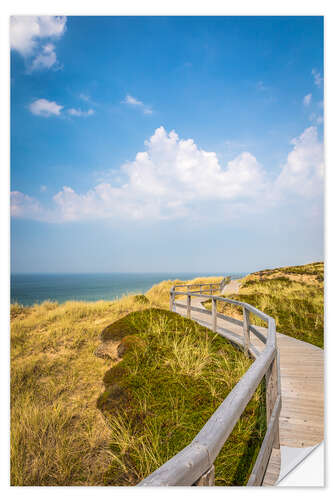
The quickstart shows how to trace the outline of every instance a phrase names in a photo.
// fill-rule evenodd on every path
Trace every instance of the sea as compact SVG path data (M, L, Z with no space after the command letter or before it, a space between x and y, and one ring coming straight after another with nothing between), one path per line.
M48 300L55 301L61 303L70 300L85 301L114 300L128 294L143 294L149 290L153 285L165 280L175 279L179 279L183 281L202 276L229 276L233 279L241 278L248 273L231 273L219 272L217 273L119 273L77 274L11 274L11 280L10 293L11 303L17 303L28 306Z

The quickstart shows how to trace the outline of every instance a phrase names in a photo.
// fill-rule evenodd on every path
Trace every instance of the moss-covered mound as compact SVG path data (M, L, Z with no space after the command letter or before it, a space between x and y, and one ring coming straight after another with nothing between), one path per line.
M163 309L153 308L129 314L105 328L102 335L102 339L120 341L123 359L107 371L104 377L105 390L98 399L97 405L105 417L111 433L110 443L111 465L103 478L106 485L134 485L188 445L209 418L225 398L252 362L226 340L193 322ZM216 461L216 485L242 485L246 483L265 431L265 411L263 390L261 386L252 399Z

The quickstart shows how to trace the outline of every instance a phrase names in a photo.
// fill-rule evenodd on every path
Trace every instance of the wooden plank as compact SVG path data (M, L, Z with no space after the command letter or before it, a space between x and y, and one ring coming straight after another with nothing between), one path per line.
M244 306L243 309L243 326L244 346L244 352L247 356L248 355L250 339L249 336L249 329L250 323L249 316L249 312Z
M191 304L191 311L198 312L201 314L209 315L209 316L211 315L211 311L206 309L203 309L199 307L193 306Z
M216 312L216 299L213 298L212 301L212 330L215 334L216 330L217 321Z
M217 318L222 319L236 325L242 326L243 324L243 322L242 321L235 318L233 318L229 316L224 315L221 313L217 313Z
M272 416L275 406L278 395L278 377L277 356L277 352L275 352L275 356L266 374L266 410L267 426L268 426ZM274 448L280 448L279 435L278 429L275 435L273 445Z
M191 317L191 296L189 293L187 296L187 318L190 319Z
M173 309L174 296L173 295L173 291L174 290L170 291L170 297L169 306L171 312Z
M187 309L187 305L183 304L184 303L176 302L175 300L174 305L177 307Z
M252 333L254 333L255 336L265 344L266 344L267 340L265 335L264 335L252 325L251 324L249 328Z
M281 465L281 456L280 449L274 449L273 447L271 454L267 467L264 478L262 484L262 486L274 486L279 477L280 473Z
M257 486L261 485L264 477L271 454L273 446L273 444L276 439L276 434L278 431L279 416L281 408L281 398L282 397L278 396L275 402L273 411L271 415L265 436L250 477L247 486Z

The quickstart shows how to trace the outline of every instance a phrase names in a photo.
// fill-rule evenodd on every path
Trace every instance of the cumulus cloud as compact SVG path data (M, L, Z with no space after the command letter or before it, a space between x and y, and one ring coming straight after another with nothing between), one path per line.
M93 109L90 109L86 111L82 111L80 108L76 109L75 108L71 108L69 109L68 110L68 114L72 116L79 117L85 117L93 115L95 113Z
M30 104L29 109L31 112L33 114L45 117L54 116L59 116L61 113L62 108L64 107L60 105L53 101L49 101L46 99L37 99Z
M11 215L15 217L25 218L32 219L38 219L43 212L41 206L37 200L29 196L18 191L12 191L11 194Z
M31 70L46 68L50 68L56 64L57 62L57 57L55 51L55 46L52 44L48 44L41 48L42 49L41 53L36 56L31 65Z
M298 137L292 140L293 149L288 155L286 163L282 166L282 170L276 181L275 188L282 194L286 196L291 193L302 196L309 197L313 197L321 193L323 189L324 163L323 145L318 139L317 128L313 126L308 128Z
M29 105L29 109L32 114L44 117L57 116L63 115L64 106L58 104L54 101L50 101L42 98L34 101ZM71 116L76 117L85 117L92 116L95 112L92 108L85 111L78 108L70 108L65 111Z
M141 109L144 114L152 114L152 108L146 105L141 101L128 94L127 94L123 102L121 103L126 104L132 107L135 107Z
M303 100L303 104L306 106L309 106L311 102L312 96L312 94L310 93L306 95Z
M222 167L216 154L199 148L192 139L182 140L173 130L168 134L164 128L160 126L145 144L146 150L138 153L134 159L121 167L122 183L115 185L109 182L102 182L85 193L77 193L73 188L66 186L52 198L53 207L34 217L52 221L69 221L108 218L141 219L170 219L182 217L200 217L204 214L229 217L234 213L246 213L250 210L264 210L269 204L278 203L289 193L308 197L319 193L323 172L323 158L322 145L318 140L316 127L311 127L292 142L293 148L275 181L269 180L266 172L251 153L244 152Z
M64 34L67 20L65 16L12 16L10 26L10 40L11 48L21 54L27 61L30 71L45 68L57 67L57 59L54 44L49 40L57 40ZM48 40L50 43L42 43Z

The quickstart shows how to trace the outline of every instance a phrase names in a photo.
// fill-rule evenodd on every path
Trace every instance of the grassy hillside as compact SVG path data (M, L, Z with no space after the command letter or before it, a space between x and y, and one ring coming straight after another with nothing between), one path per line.
M285 267L265 270L250 274L242 280L240 289L238 294L228 295L229 298L247 302L276 319L277 331L323 348L324 343L324 262L319 262L306 265ZM227 315L242 319L242 309L231 305L219 303L218 310ZM251 322L260 326L267 325L251 314Z
M246 370L250 361L228 343L195 323L168 312L170 281L155 285L145 296L129 296L113 302L102 301L93 303L69 302L62 304L47 302L31 307L11 306L11 485L74 485L135 484L188 443ZM234 430L217 462L217 484L244 484L265 431L265 414L263 393L261 386Z

